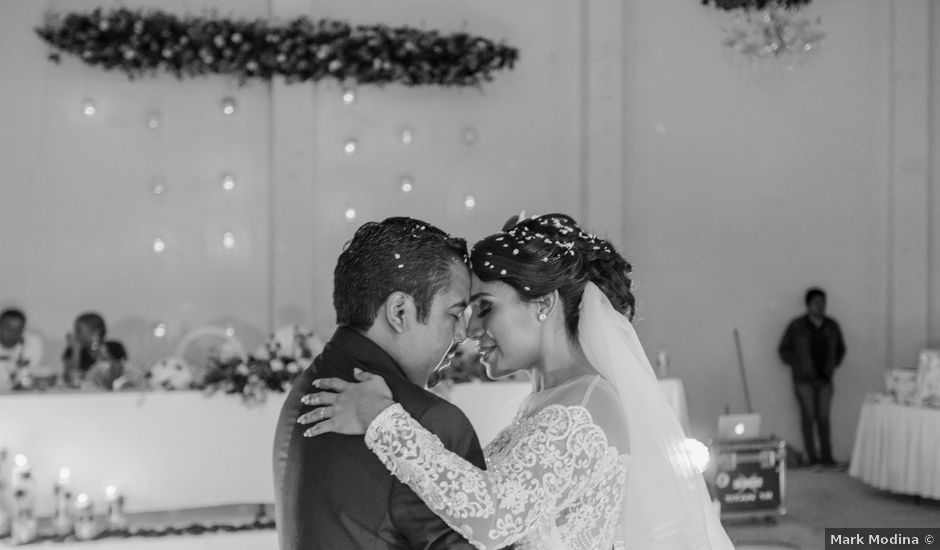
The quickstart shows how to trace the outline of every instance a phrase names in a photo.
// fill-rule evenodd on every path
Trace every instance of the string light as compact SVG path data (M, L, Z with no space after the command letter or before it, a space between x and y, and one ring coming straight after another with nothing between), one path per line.
M344 145L344 150L347 155L351 155L357 152L358 147L358 143L356 139L351 139L346 141Z
M350 207L346 209L345 214L345 218L347 222L352 222L356 219L357 215L357 213L355 209L351 207Z
M468 195L465 199L464 203L465 207L469 210L475 208L476 204L476 200L474 196L472 195Z
M226 231L223 235L222 241L223 247L229 250L234 249L236 244L236 240L234 235L231 231Z
M163 322L156 324L154 328L153 333L156 338L164 338L167 333L167 325Z
M400 180L400 187L402 192L406 193L410 193L413 188L413 179L409 176L403 176Z
M221 108L224 115L229 116L233 115L236 111L236 103L234 99L227 97L222 100L221 104Z
M401 142L406 145L412 144L414 139L414 131L410 128L404 128L401 132Z
M223 190L228 191L232 191L235 187L235 177L231 174L224 174L222 178L222 186Z
M90 99L85 99L82 104L82 111L85 116L90 118L96 114L96 107L94 102Z
M165 251L166 245L162 238L154 238L152 245L152 249L155 254L160 254Z
M463 141L469 145L473 145L477 140L477 133L473 127L469 127L469 126L464 129L463 134Z

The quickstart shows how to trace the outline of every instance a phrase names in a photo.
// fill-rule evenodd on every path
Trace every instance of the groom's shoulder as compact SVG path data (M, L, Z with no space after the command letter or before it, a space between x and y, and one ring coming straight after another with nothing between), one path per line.
M472 449L479 449L479 444L473 426L460 408L445 399L410 382L400 380L393 384L389 384L395 400L416 420L424 427L439 437L448 449L462 454Z
M437 395L406 380L397 380L393 382L387 379L393 394L394 399L402 405L410 415L430 429L431 426L426 425L426 421L435 424L440 424L444 419L456 423L470 425L465 415L456 405Z

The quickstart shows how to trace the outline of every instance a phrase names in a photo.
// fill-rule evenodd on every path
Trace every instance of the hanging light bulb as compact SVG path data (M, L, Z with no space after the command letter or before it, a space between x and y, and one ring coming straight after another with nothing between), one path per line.
M225 97L221 102L221 108L224 115L229 116L233 115L236 111L236 103L234 99L229 97Z
M356 219L357 215L355 208L350 207L346 209L345 214L345 218L347 222L352 222Z
M151 111L148 115L147 121L147 125L149 129L154 130L158 129L160 125L160 116L159 112L155 111Z
M410 193L413 189L413 179L409 176L403 176L400 180L400 188L403 193Z
M82 104L82 109L83 115L90 118L96 114L96 105L92 99L85 99Z
M358 144L357 140L353 139L348 139L345 143L343 148L345 153L349 155L355 154L358 148Z
M165 241L161 238L155 238L152 243L152 249L155 254L160 254L164 252L166 247Z
M477 140L477 133L475 128L469 126L464 129L463 134L463 141L468 145L473 145Z
M167 334L167 324L160 322L162 323L158 323L154 326L153 333L156 338L164 338Z
M474 196L472 195L468 195L465 199L464 204L466 208L466 209L471 210L469 209L474 209L476 205L476 200Z
M236 244L236 240L234 234L230 231L228 231L223 234L222 240L222 244L225 249L231 250L235 248Z
M222 188L226 191L230 191L234 190L236 182L235 181L235 177L231 174L225 173L227 174L223 174L222 181Z
M414 137L414 131L410 128L407 127L403 129L402 128L400 137L401 141L404 145L409 145L413 143Z
M236 332L234 327L230 325L229 325L225 327L224 332L226 336L230 338L234 337Z
M151 191L155 196L160 196L166 193L166 185L162 178L156 177L151 182Z
M356 102L357 96L355 89L351 88L344 88L342 96L342 100L345 105L350 106Z

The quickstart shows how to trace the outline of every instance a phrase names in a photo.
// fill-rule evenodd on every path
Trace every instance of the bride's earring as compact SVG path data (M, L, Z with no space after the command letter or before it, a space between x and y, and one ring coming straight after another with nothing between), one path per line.
M543 322L547 320L547 314L543 313L545 312L540 312L537 317L540 322Z

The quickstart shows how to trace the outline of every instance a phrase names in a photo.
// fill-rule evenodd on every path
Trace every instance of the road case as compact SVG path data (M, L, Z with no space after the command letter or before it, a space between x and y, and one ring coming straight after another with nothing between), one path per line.
M709 442L710 460L705 475L712 496L720 505L722 519L737 518L761 518L774 519L785 514L786 442L777 438L715 440Z

